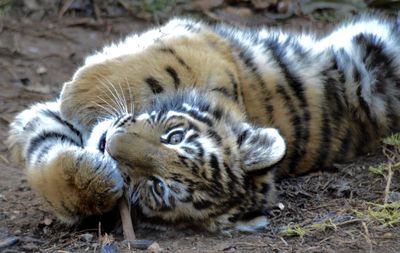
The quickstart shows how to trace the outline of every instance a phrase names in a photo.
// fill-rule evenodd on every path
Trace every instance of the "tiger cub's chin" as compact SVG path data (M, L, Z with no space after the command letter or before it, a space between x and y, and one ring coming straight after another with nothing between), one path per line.
M215 95L203 91L191 90L158 97L149 107L137 114L127 114L120 117L113 122L104 122L95 127L92 134L98 143L92 140L92 147L100 147L100 151L116 160L120 168L130 183L128 199L136 206L145 218L151 220L155 223L196 225L212 231L230 228L247 231L256 230L266 225L267 221L261 217L274 202L274 182L273 175L276 164L283 158L286 149L285 142L276 129L255 127L245 122L239 110L228 109L220 103L221 99L213 99Z

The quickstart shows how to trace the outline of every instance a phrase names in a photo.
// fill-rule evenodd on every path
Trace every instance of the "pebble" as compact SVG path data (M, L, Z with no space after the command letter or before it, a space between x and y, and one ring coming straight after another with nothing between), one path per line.
M150 252L155 253L159 253L163 252L163 251L162 247L161 249L158 243L156 242L154 242L146 249Z
M386 239L392 239L393 238L393 234L389 232L387 232L383 234L383 238Z
M146 240L140 239L142 240L137 239L135 240L126 240L123 242L127 245L129 244L131 248L144 250L149 248L149 247L155 243L154 241L150 240Z
M388 198L388 202L392 202L391 203L400 201L400 192L390 192Z
M36 244L31 242L29 243L27 243L23 245L22 246L23 249L28 251L31 252L37 251L39 248L40 247Z
M43 66L39 66L36 71L37 74L42 75L46 73L47 73L47 69Z
M101 253L117 253L119 252L118 247L114 244L116 243L110 243L112 244L107 244L102 246L100 252Z
M93 235L89 233L87 233L79 235L80 240L85 242L90 243L92 241L93 237Z

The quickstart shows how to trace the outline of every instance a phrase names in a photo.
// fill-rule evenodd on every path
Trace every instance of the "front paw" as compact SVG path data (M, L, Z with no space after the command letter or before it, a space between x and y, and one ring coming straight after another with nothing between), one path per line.
M82 209L81 211L91 214L101 214L109 210L114 207L117 201L122 195L123 183L123 179L120 172L117 167L115 162L111 159L98 152L86 151L76 155L75 159L76 167L76 171L70 171L70 182L72 182L77 192L81 197L78 199L80 200L79 205Z
M27 174L29 180L36 189L42 194L53 209L56 215L63 221L67 223L74 223L87 216L94 215L99 215L111 210L116 204L118 199L122 196L123 188L123 179L114 161L100 153L77 148L65 150L56 155L49 161L47 165L40 168L30 169Z

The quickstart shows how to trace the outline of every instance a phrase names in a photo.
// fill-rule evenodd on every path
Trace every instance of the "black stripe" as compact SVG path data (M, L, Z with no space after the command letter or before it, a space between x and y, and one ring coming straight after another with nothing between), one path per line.
M211 111L213 112L211 112L215 119L220 120L222 117L223 113L223 109L216 107L217 108L213 108L215 109Z
M231 99L232 98L228 91L225 87L217 87L210 90L213 91L220 93L225 96Z
M301 122L296 128L296 132L301 124L301 129L299 129L300 134L302 142L297 142L296 147L298 151L293 153L293 156L289 166L290 170L295 170L299 161L303 156L306 152L305 146L301 145L308 142L310 134L309 131L309 122L311 118L311 115L308 109L308 104L305 96L305 92L302 81L300 77L299 73L295 73L290 67L291 62L286 58L286 50L290 45L290 41L288 41L282 45L282 44L278 42L278 38L275 38L265 41L265 45L270 49L271 53L281 70L288 85L291 89L292 93L298 100L301 108L297 112L303 116L298 118ZM298 63L305 65L304 58L299 59L304 62ZM293 103L292 104L292 108L294 108Z
M208 117L198 114L197 111L191 110L190 111L186 111L190 116L197 120L206 124L211 127L212 125L213 127L213 122Z
M396 64L394 60L396 56L386 51L387 44L383 40L376 36L371 34L360 34L354 38L354 42L364 51L363 62L367 71L368 71L372 78L376 80L375 82L369 84L370 86L371 95L376 95L376 93L381 93L387 102L386 107L386 117L389 122L391 128L393 127L393 123L397 117L391 113L391 100L388 87L398 86L400 84L400 80L396 72ZM376 118L372 118L370 108L363 98L360 102L361 107L364 111L369 113L368 117L376 129L380 128Z
M270 183L262 183L261 186L260 192L264 194L265 195L271 190L271 186Z
M174 81L175 90L176 89L178 89L180 85L181 82L179 77L175 69L170 66L167 66L165 69L166 71L171 77Z
M187 30L195 33L199 33L201 30L202 29L198 26L195 27L192 23L187 23L185 24L184 25L184 26Z
M196 141L192 141L194 142L190 143L196 147L198 152L197 155L201 158L203 157L205 152L203 147L200 142ZM205 163L203 159L199 159L200 164L203 165L205 164L203 163Z
M192 155L195 154L195 150L193 148L184 146L185 147L181 147L182 149L183 150L188 154Z
M170 127L168 127L165 131L165 133L167 133L176 128L179 128L184 126L186 124L182 123L179 123L174 125ZM169 121L172 119L168 119L168 124L169 122Z
M188 159L188 160L190 163L189 167L191 170L193 175L198 175L200 171L200 166L198 165L193 161Z
M191 130L192 129L198 132L199 131L200 131L199 127L194 124L193 122L190 122L188 123L189 127L188 125L188 130Z
M36 154L36 163L41 163L43 162L42 158L46 155L48 154L48 152L51 148L53 144L54 143L49 143L46 145L42 145L39 149L39 150L35 152Z
M239 97L238 90L238 83L234 76L231 72L227 70L228 71L226 71L230 79L231 84L232 84L234 100L237 101L238 101L238 95Z
M168 53L169 53L175 57L177 61L189 71L192 72L192 70L188 64L178 55L174 49L170 48L160 48L161 52Z
M120 120L126 115L122 114L121 115L120 114L116 120L115 119L112 125L112 127L114 127L118 125L120 121Z
M186 139L186 143L191 143L196 140L198 139L199 135L198 133L195 133L193 134Z
M181 163L186 167L189 168L189 163L188 165L187 160L190 160L184 156L180 155L178 155L178 159L179 158Z
M249 131L251 131L247 129L243 131L242 131L238 137L236 143L237 141L237 143L240 148L244 141L248 138Z
M249 221L253 219L261 216L265 216L267 213L266 211L260 210L255 210L257 211L252 211L245 213L241 216L240 220L245 221Z
M326 98L327 104L331 105L330 106L330 111L331 115L336 122L336 126L339 127L339 123L345 110L346 106L344 103L344 96L345 98L344 89L344 78L342 70L340 70L336 61L334 59L330 67L329 67L321 73L321 79L325 79Z
M356 148L355 151L356 155L358 156L363 154L367 151L370 146L371 140L371 138L377 138L371 130L372 126L368 125L367 125L359 119L355 118L354 121L354 125L358 126L357 127L358 132L355 139L356 139L354 146Z
M222 139L220 135L215 131L211 129L208 129L207 134L215 141L217 145L221 145L222 143Z
M341 141L341 144L336 156L335 157L335 161L338 162L346 160L346 159L348 156L348 152L350 148L353 136L350 128L348 128L345 135L344 136L340 141Z
M298 164L302 156L303 151L304 147L301 146L302 136L303 127L301 117L297 113L293 104L293 102L286 91L283 86L279 85L276 90L279 95L283 98L291 116L290 115L291 124L294 134L294 139L293 143L294 149L290 151L290 155L288 157L289 165L289 170L292 171L296 170Z
M293 91L294 95L297 97L300 102L302 107L307 107L307 102L304 93L303 85L301 79L297 76L293 72L290 68L290 64L286 59L286 50L285 52L286 47L284 47L279 43L277 39L266 40L265 44L270 50L272 54L278 65L282 71L287 82Z
M217 186L217 188L221 189L222 188L221 179L221 174L220 176L221 171L220 169L219 162L216 155L215 154L211 154L209 164L212 169L213 169L212 174L213 178L212 179L213 183Z
M198 210L203 210L208 208L212 206L214 204L210 201L206 200L197 200L199 201L194 201L193 203L193 207Z
M151 77L149 77L144 81L146 82L153 93L154 94L158 94L163 92L164 90L164 89L157 80Z
M250 52L246 51L244 50L246 49L242 49L242 51L240 51L239 56L242 60L244 63L252 73L256 79L257 83L258 83L262 90L262 94L264 95L264 100L263 100L265 107L266 110L268 114L267 117L272 120L271 116L273 112L273 106L271 103L271 97L272 99L271 93L267 88L266 84L261 76L258 71L257 67L252 60L253 58Z
M388 67L391 67L392 60L386 55L384 51L385 46L382 40L375 35L369 34L358 34L353 40L356 45L360 47L364 50L364 55L362 61L365 65L367 70L379 68L383 71L386 71Z
M67 142L72 145L80 147L80 144L75 141L75 140L64 134L55 132L43 132L38 135L30 140L29 146L27 150L27 156L28 154L27 160L30 160L32 155L35 150L37 150L40 145L49 140L59 140L62 142Z
M67 126L71 131L77 135L80 140L81 145L78 146L81 146L83 145L83 141L81 132L75 128L72 124L65 120L61 118L61 116L57 113L48 109L46 109L42 111L45 115L52 118L61 124Z
M359 104L361 108L364 112L369 120L374 124L377 124L373 118L372 117L370 109L368 104L364 99L361 93L362 92L362 88L361 84L359 84L356 91L356 94L358 98Z
M225 162L224 163L224 167L231 182L230 186L233 190L238 187L240 187L240 183L238 178L233 172L230 166Z
M317 159L311 168L310 167L311 170L318 169L319 166L323 166L326 164L328 156L330 151L331 141L331 134L332 134L330 125L330 121L328 113L329 108L323 108L322 115L321 138L320 145L318 150L319 154Z
M153 198L156 203L156 204L158 207L161 203L159 199L158 201L158 197L157 197L155 192L154 191L152 186L148 186L148 190L151 194ZM150 208L154 210L152 207L148 206Z

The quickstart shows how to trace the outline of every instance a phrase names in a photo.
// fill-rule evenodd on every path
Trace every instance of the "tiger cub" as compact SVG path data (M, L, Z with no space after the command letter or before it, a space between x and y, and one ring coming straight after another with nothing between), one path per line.
M29 182L47 201L57 216L64 222L74 223L89 215L102 214L114 207L117 201L123 194L146 222L179 226L193 225L212 231L231 229L252 231L265 227L268 222L264 215L273 204L275 195L274 178L301 174L352 158L377 147L380 138L399 130L400 102L400 21L376 16L362 16L343 24L324 37L301 33L291 33L269 28L245 29L221 24L211 25L186 19L176 19L139 35L133 35L86 58L85 63L64 86L59 99L54 102L36 104L18 115L12 124L8 142L13 154L23 162Z

